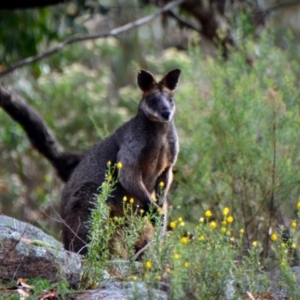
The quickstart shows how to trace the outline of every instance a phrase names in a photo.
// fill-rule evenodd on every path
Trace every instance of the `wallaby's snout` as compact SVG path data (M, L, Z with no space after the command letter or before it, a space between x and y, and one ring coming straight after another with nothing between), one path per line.
M167 121L168 121L172 118L170 118L171 114L171 111L166 109L167 110L163 110L161 113L161 116Z
M175 69L166 74L162 80L157 83L151 73L142 69L137 78L140 89L144 92L143 97L140 104L140 109L146 116L149 120L157 122L170 122L174 116L175 110L175 105L173 97L173 91L176 87L181 72L179 69Z
M172 94L169 93L171 92L165 91L159 96L160 105L157 105L157 111L160 115L162 119L161 121L163 122L167 122L171 121L175 112L175 104L173 100Z

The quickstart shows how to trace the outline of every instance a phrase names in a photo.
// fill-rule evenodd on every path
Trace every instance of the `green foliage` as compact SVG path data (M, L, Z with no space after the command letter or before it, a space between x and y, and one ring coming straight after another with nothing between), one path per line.
M108 169L106 179L102 184L100 188L100 192L96 198L95 205L91 212L90 222L89 224L90 232L89 236L90 242L88 246L88 253L85 260L83 270L83 274L81 282L81 288L89 288L95 286L104 276L104 269L107 265L110 257L111 245L110 246L111 240L117 229L119 224L110 218L110 211L109 207L106 203L106 201L111 194L118 179L118 175L115 179L115 166L111 166L108 162Z
M107 15L110 11L109 6L104 6L96 1L74 0L67 3L50 7L7 11L0 11L0 37L1 41L0 50L0 64L3 67L26 57L37 55L42 49L49 48L52 42L58 42L67 37L73 34L86 33L87 29L84 25L82 18L87 18L94 14ZM39 64L35 64L34 68L36 75L40 75L41 72Z
M106 202L114 189L115 185L118 181L119 175L119 170L123 167L120 162L113 166L108 161L108 168L105 180L99 189L99 193L95 200L95 205L91 212L89 223L90 232L89 236L90 242L87 246L88 252L84 263L82 280L81 281L81 288L89 288L98 286L101 281L110 275L105 272L110 266L110 258L127 259L131 262L132 272L136 271L134 259L136 242L140 239L149 224L149 219L154 217L151 212L144 218L141 210L134 207L134 198L128 199L125 195L123 201L123 209L124 215L118 216L112 214L109 206Z
M299 130L299 109L297 75L294 70L294 62L287 60L285 52L273 46L269 35L265 35L259 44L248 43L245 47L246 53L234 52L227 62L211 59L203 59L191 49L189 63L185 64L185 69L190 68L189 74L183 73L183 86L177 95L178 109L176 120L180 130L181 149L175 178L179 186L174 196L174 203L184 210L187 218L194 221L198 218L197 210L212 208L217 211L224 205L229 206L238 217L238 222L245 227L249 243L263 236L267 247L268 231L276 229L279 211L287 211L299 198L299 139L297 138ZM247 57L253 57L252 65L247 64Z
M114 109L115 105L109 102L108 92L106 86L108 79L108 70L104 69L100 72L92 71L79 64L74 64L64 69L63 73L58 73L51 76L43 77L39 78L39 93L44 94L44 101L48 103L54 109L52 115L47 113L46 118L49 125L58 130L57 138L67 147L79 150L83 150L87 149L86 141L89 141L90 145L100 138L102 139L107 135L107 131L111 132L117 124L121 124L124 119L123 114L126 116L127 111L120 108ZM46 111L48 105L43 105L43 109ZM98 132L94 129L97 124Z
M168 296L173 300L186 299L243 299L247 291L254 295L271 295L274 290L274 286L283 286L291 297L299 297L295 276L287 265L292 259L295 248L292 244L299 241L293 238L298 222L293 225L294 230L289 241L285 243L277 236L272 238L272 248L274 252L274 263L272 272L277 274L275 280L270 272L266 272L260 256L264 247L260 241L255 241L245 250L244 245L246 238L245 229L239 229L239 225L235 221L229 208L225 207L222 212L222 217L217 218L212 211L207 211L190 233L186 231L186 224L182 216L170 222L171 232L162 238L161 226L156 227L153 233L152 240L144 250L142 258L143 268L138 267L131 261L133 244L138 239L136 228L143 228L145 224L142 218L132 218L130 209L126 211L127 215L123 218L117 218L109 219L109 211L104 202L107 195L106 188L111 189L109 177L98 197L101 201L93 212L92 225L92 240L89 246L89 253L85 262L85 271L81 287L97 287L102 280L115 278L118 261L113 265L110 259L120 257L115 247L111 248L111 240L116 231L117 227L122 226L125 234L117 234L118 243L130 254L128 263L131 267L127 269L126 275L117 276L118 280L131 280L135 282L146 282L149 288L156 288L163 282L168 285ZM134 224L134 226L124 221L126 219ZM98 215L105 213L104 219Z
M3 11L0 12L0 27L5 29L0 30L0 35L1 43L0 50L1 64L8 64L12 61L27 57L27 56L36 55L39 50L39 46L42 42L47 43L52 40L57 40L59 37L57 23L60 15L50 13L52 11L48 9L40 9L38 10Z

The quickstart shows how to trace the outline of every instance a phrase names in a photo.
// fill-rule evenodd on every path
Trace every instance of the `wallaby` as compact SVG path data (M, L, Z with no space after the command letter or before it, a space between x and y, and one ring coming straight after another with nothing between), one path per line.
M137 83L143 93L136 116L121 126L110 136L92 147L73 172L62 193L61 216L63 220L62 235L65 249L83 254L87 253L88 231L87 223L93 203L99 187L105 179L108 160L113 164L120 162L122 163L119 180L107 203L110 207L112 216L124 216L122 201L125 195L129 199L134 197L134 204L145 211L149 211L150 205L158 208L157 204L153 202L151 196L159 191L159 182L164 182L164 188L160 204L166 207L167 203L167 195L172 179L172 169L176 161L179 147L177 134L173 119L175 108L173 93L181 73L180 69L175 69L166 74L161 81L157 83L152 74L142 69L137 77Z

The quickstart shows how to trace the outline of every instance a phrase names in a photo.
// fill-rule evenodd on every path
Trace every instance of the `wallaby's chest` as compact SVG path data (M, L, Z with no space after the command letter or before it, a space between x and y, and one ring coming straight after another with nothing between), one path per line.
M142 173L144 178L150 178L150 177L154 179L161 174L164 170L173 165L176 159L177 152L176 145L176 141L171 140L166 137L168 136L162 136L159 140L153 141L148 141L147 146L142 150L140 158L140 162Z

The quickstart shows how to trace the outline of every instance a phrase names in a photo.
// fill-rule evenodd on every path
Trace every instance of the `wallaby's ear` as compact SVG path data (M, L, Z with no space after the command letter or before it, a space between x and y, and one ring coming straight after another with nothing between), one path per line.
M176 88L181 71L181 70L177 68L167 73L161 81L160 83L162 84L171 90L174 90Z
M150 89L156 82L152 74L149 72L145 70L141 70L138 74L137 79L138 85L140 89L144 92Z

